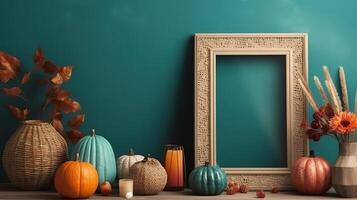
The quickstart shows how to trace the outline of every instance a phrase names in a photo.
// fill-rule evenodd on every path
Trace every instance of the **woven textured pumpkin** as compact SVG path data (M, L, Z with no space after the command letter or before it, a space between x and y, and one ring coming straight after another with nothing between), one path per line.
M217 165L212 166L207 162L206 161L205 165L195 168L190 174L189 179L189 185L192 190L193 193L199 195L217 195L222 193L227 186L227 178L225 172Z
M64 138L49 124L41 121L33 120L29 120L23 122L23 123L10 138L7 143L4 150L2 159L3 163L3 167L10 181L18 188L26 190L35 190L46 189L52 186L54 175L58 166L67 160L67 144Z
M144 156L140 155L135 155L133 149L130 149L128 155L125 155L121 156L117 159L117 163L118 175L119 179L128 179L129 177L129 170L132 165L139 161L142 161L144 158Z
M145 159L136 163L130 167L130 178L133 179L134 189L134 194L139 195L151 195L156 194L163 190L167 182L167 175L166 171L160 163L159 161L154 158L151 158L149 154Z
M94 165L98 173L99 177L99 184L104 183L102 182L108 181L112 183L115 181L116 175L116 167L115 156L112 148L109 142L103 137L95 134L95 130L92 130L92 135L83 137L75 146L71 157L73 161L75 158L77 153L81 154L80 155L80 160L85 162L89 162Z
M298 192L305 194L322 194L329 190L331 186L331 168L328 162L323 158L319 157L315 157L314 152L310 150L310 156L306 157L302 157L296 161L292 173L292 181L295 188Z
M58 169L55 175L55 186L56 190L62 197L69 198L88 198L94 194L97 188L98 184L98 175L96 170L94 166L87 162L79 162L79 156L77 153L76 161L68 161L62 164Z

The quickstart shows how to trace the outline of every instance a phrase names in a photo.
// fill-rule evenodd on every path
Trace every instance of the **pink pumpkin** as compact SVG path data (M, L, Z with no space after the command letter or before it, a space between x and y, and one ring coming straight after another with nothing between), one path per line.
M322 194L329 190L331 186L331 168L328 162L324 158L320 157L315 157L314 152L310 150L310 156L306 157L302 157L295 162L292 173L292 182L294 186L297 191L303 194Z

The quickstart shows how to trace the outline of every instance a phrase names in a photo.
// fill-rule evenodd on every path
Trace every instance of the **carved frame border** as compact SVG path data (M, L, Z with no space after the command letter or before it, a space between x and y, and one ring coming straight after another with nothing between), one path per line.
M290 170L294 161L307 153L307 142L304 131L300 126L301 122L307 118L307 106L305 97L297 81L300 72L303 76L307 77L308 65L307 63L308 55L307 49L308 45L308 38L306 33L261 33L249 34L196 34L195 37L195 166L203 165L207 160L212 164L216 164L216 107L215 103L216 97L216 84L215 80L216 64L216 55L286 55L286 79L287 133L287 154L288 168L223 168L230 179L235 180L241 183L248 183L252 189L269 189L273 186L283 189L291 189Z

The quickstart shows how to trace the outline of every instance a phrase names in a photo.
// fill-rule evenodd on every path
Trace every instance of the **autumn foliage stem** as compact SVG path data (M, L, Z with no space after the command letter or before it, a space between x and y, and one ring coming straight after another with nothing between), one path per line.
M74 143L83 137L83 133L79 130L81 125L84 121L84 115L81 111L81 107L79 103L71 98L71 94L67 90L62 89L62 85L70 79L72 74L72 66L69 65L65 66L58 66L53 62L45 58L42 49L38 48L35 52L33 59L36 67L23 75L22 79L19 79L20 67L20 61L16 57L4 52L0 51L0 82L5 83L12 80L20 84L19 86L8 88L1 88L0 91L3 95L19 98L23 100L26 108L19 108L10 104L6 105L9 110L17 119L22 121L27 119L30 113L28 99L22 87L29 82L31 78L30 78L34 72L43 73L45 78L37 82L41 82L41 86L46 85L45 100L39 111L44 113L44 115L48 114L48 120L58 132L62 134L67 139ZM65 132L65 126L63 123L63 114L77 113L68 121L67 126L68 130ZM33 114L34 109L32 109L31 114Z

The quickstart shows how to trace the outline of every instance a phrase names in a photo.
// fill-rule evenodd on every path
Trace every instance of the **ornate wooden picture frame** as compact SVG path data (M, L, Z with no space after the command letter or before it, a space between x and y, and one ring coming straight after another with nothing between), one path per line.
M219 55L284 55L286 58L286 90L287 154L287 168L223 168L230 179L240 182L248 183L252 189L271 189L272 186L282 189L291 189L290 170L295 160L306 154L307 148L307 142L304 131L301 127L301 121L306 120L307 112L307 106L305 97L301 89L298 84L298 78L300 74L307 77L308 60L307 44L307 34L303 33L273 33L271 34L196 34L195 37L195 166L203 165L207 160L212 164L216 164L216 57Z

